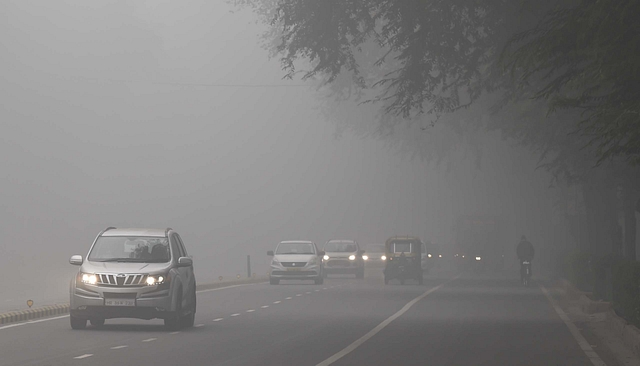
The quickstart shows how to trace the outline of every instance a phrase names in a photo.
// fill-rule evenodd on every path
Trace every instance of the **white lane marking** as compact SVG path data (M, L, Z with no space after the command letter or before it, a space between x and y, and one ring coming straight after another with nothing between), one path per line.
M126 348L129 346L127 345L123 345L119 346L112 347L109 349L114 350Z
M16 323L18 324L13 324L0 327L0 330L10 328L21 326L26 324L28 323Z
M234 313L236 314L231 314L231 317L236 317L240 315L239 313Z
M564 311L560 308L544 286L540 284L540 288L556 312L568 328L574 338L577 342L584 353L589 358L593 365L598 366L606 366L605 362L600 358L578 329L571 321Z
M274 301L273 304L277 304L281 303L281 301Z
M306 294L311 294L311 292L306 292Z
M147 339L141 341L143 342L151 342L157 340L157 338L151 338Z
M74 359L82 359L87 358L93 356L93 354L85 354L83 355L74 357Z
M292 299L292 297L287 297L286 300L288 300Z
M61 316L49 318L37 320L32 320L25 322L29 324L36 323L44 322L54 320L60 319L67 318L70 316L68 315L65 315Z
M327 290L326 286L325 288L321 289L323 290Z
M199 324L195 325L195 327L202 327L205 325L203 324Z
M319 292L321 290L316 289L315 292Z
M357 340L345 348L315 366L325 366L330 365L351 352L364 343L387 326L393 321L408 311L415 304L430 294L436 291L445 285L461 276L461 274L446 282L428 290L408 303L400 310L385 320L373 329Z
M269 306L270 305L265 305L260 307L262 308L265 309L263 308L268 308Z
M174 332L168 333L172 335L173 335L181 333L180 331L176 331Z
M200 290L196 291L196 293L203 293L221 290L227 289L244 286L257 285L254 283L250 283L252 284L243 284L233 285L222 287L212 289Z
M217 318L212 320L215 322L221 321L225 318Z
M256 311L253 309L250 310L245 311L248 313L250 313Z
M297 294L294 296L298 297L303 296L301 294Z

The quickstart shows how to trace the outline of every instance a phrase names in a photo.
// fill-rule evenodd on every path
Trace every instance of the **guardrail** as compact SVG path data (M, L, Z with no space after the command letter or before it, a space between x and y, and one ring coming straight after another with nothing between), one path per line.
M62 304L46 306L18 311L13 311L0 314L0 324L6 324L59 315L66 314L69 312L69 303L65 304ZM254 277L252 278L245 278L211 283L199 284L195 287L197 291L214 289L243 284L262 283L268 281L268 277Z

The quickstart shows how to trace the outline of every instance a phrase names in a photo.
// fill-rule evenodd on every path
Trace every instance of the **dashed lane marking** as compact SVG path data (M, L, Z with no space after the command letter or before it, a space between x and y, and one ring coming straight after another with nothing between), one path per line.
M212 289L200 290L195 292L198 293L204 293L209 292L222 290L226 289L239 287L244 286L256 285L254 284L256 283L251 283L249 284L243 284L233 285L222 287Z
M121 345L119 346L112 347L109 349L114 350L121 349L129 347L126 345Z
M215 322L218 322L223 320L225 318L217 318L212 320Z
M231 317L236 317L240 315L239 313L234 313L236 314L231 314Z
M302 294L297 294L294 296L298 297L302 296Z
M319 292L321 290L316 289L315 292Z
M174 332L168 333L172 335L173 335L181 333L180 331L176 331Z
M559 316L565 324L569 329L574 338L577 342L582 350L585 354L590 360L594 366L606 366L605 362L600 358L575 325L571 321L564 311L558 306L547 290L544 286L540 284L540 288Z
M327 366L332 364L353 351L372 337L378 333L396 319L405 313L414 305L425 297L441 288L446 284L460 277L461 274L448 281L426 291L422 294L412 300L397 312L385 320L373 329L357 340L345 348L315 366Z
M151 338L147 339L141 341L143 342L151 342L157 340L157 338Z
M250 310L245 311L248 313L250 313L256 311L254 309L250 309Z
M269 306L270 305L265 305L260 307L262 308L265 309L263 308L268 308Z
M87 358L93 356L93 354L86 354L82 355L74 357L74 359L82 359Z
M203 324L198 324L194 326L197 328L202 327L205 325Z
M306 294L311 294L311 292L306 292Z
M273 304L277 304L281 303L281 301L274 301Z

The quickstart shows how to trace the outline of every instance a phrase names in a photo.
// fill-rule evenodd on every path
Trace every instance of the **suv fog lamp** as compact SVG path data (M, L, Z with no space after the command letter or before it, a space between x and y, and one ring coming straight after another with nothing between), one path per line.
M347 258L350 260L355 260L356 256L355 258L355 255L351 255Z

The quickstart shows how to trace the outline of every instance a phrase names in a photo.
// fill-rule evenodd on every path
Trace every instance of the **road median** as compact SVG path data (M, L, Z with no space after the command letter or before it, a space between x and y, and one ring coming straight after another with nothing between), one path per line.
M0 313L0 324L6 324L31 320L59 315L67 314L69 311L69 303L44 306L35 308L16 311L12 311L4 313ZM235 279L209 283L199 284L196 286L197 291L209 290L219 288L238 285L261 283L268 281L268 277L264 276L259 277Z

